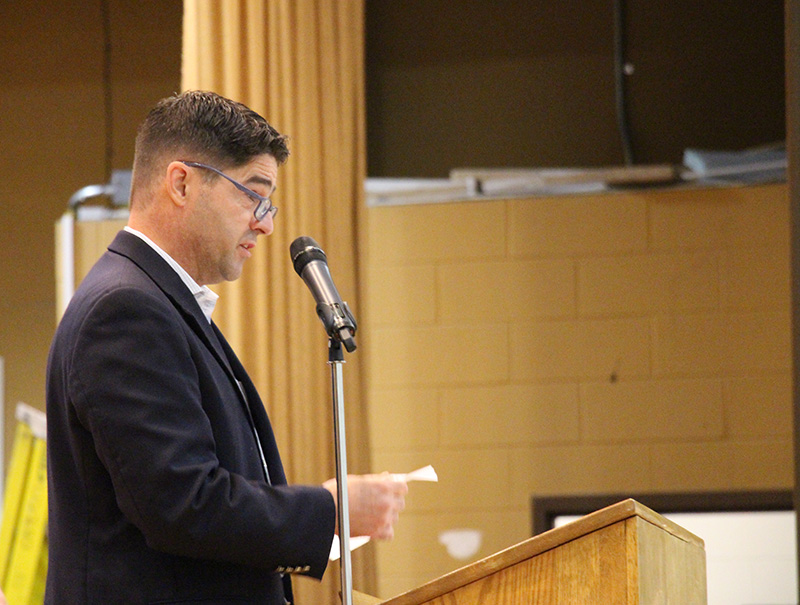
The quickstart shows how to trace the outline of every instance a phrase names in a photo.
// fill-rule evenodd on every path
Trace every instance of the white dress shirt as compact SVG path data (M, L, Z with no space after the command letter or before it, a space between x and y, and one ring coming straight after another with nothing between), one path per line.
M125 225L124 230L140 238L157 252L173 269L178 275L193 295L205 317L211 324L211 317L219 296L206 286L201 286L167 253L144 234Z

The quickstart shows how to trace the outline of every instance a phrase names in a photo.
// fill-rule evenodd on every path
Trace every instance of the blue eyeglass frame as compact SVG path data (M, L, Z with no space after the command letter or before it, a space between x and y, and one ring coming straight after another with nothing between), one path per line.
M205 169L213 172L227 180L231 183L238 189L250 197L257 201L257 205L253 213L256 220L260 221L264 220L267 216L274 217L278 211L277 207L273 205L269 196L265 197L258 194L213 166L198 162L180 160L180 162L187 166Z

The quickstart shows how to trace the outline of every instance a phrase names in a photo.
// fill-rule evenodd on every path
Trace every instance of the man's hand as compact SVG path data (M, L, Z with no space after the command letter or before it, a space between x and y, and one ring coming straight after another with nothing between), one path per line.
M405 494L409 491L406 481L393 479L389 472L375 475L348 475L348 483L349 519L351 536L369 536L373 538L389 540L394 537L394 525L397 521L400 513L405 507ZM338 522L338 503L336 479L331 479L322 484L333 496L337 506L337 534L339 533Z

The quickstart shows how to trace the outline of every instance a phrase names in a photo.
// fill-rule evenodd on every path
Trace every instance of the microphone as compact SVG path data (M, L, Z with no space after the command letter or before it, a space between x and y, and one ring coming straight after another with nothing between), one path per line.
M356 348L354 337L356 330L356 322L346 303L341 298L334 284L328 267L326 255L313 238L306 236L301 236L294 240L290 247L290 256L295 270L309 288L317 304L316 309L318 315L324 326L329 337L343 344L348 352L353 352Z

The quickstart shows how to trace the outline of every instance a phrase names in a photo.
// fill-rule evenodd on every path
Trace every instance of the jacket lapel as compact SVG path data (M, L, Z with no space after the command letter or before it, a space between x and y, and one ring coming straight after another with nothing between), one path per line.
M138 237L125 231L120 231L109 246L109 250L127 257L144 271L170 300L178 310L192 330L199 337L225 370L235 386L238 382L227 356L213 329L186 285L177 274L154 249ZM244 405L244 395L237 389Z

